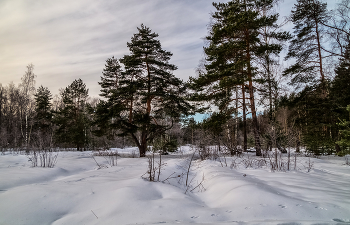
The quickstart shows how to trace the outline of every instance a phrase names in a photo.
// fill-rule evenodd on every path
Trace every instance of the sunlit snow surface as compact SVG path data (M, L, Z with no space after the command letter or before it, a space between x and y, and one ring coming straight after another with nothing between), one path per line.
M56 168L32 168L27 156L8 152L0 156L0 225L35 224L122 224L232 224L236 225L269 224L294 225L299 224L350 224L350 167L345 164L344 158L331 156L311 159L313 167L309 173L305 168L309 158L303 157L298 158L299 169L286 172L272 172L267 168L254 169L241 167L236 169L229 168L231 158L226 158L227 166L216 161L192 161L188 182L194 188L204 179L202 186L186 193L185 176L177 177L185 173L188 166L188 159L191 148L182 148L184 154L179 153L175 156L164 156L162 162L166 163L161 172L160 182L150 182L140 177L147 172L148 163L146 158L119 158L117 166L100 169L91 157L91 152L59 152ZM95 157L98 163L107 165L106 159L102 157ZM135 148L117 150L123 153L132 152Z

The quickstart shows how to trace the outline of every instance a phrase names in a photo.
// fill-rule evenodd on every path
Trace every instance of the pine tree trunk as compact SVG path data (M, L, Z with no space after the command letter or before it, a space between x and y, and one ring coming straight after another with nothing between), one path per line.
M300 151L300 142L299 137L296 142L296 152L299 153Z
M131 137L133 138L135 143L137 146L139 150L140 157L144 157L146 156L147 144L147 140L145 139L143 139L143 134L140 139L140 142L137 138L134 133L131 133ZM146 141L146 143L142 142L145 141Z
M236 124L235 122L235 151L237 155L238 153L238 143L239 145L238 140L238 101L239 103L238 98L239 98L238 95L238 85L235 89L236 98L235 107L236 105L236 110L237 110L235 114L235 118L236 116L235 120Z
M335 144L335 147L336 153L339 153L341 150L339 145L337 144Z
M146 156L147 146L147 141L144 139L141 140L141 146L140 144L139 149L140 157L144 157Z
M262 155L261 150L260 138L256 113L254 96L254 92L252 80L253 76L251 66L250 44L250 32L247 28L245 31L246 51L247 70L247 74L249 83L248 88L249 86L249 90L250 98L249 96L252 116L253 122L254 135L255 139L256 156L260 156ZM244 1L244 4L246 4L246 1ZM247 11L247 7L245 10Z
M261 150L260 137L257 118L256 114L255 105L254 107L255 102L254 101L254 97L251 97L250 99L252 115L253 123L254 134L255 140L256 156L260 156L262 155ZM251 87L250 94L253 95L252 91L253 87L252 89Z
M143 131L142 132L140 140L139 149L140 157L144 157L146 156L147 146L147 131L145 127L143 129L145 130Z
M320 70L321 82L323 84L325 80L324 74L323 71L323 66L321 50L321 46L319 33L318 22L316 22L316 31L317 45L319 60L319 66Z
M248 70L249 86L249 92L250 98L249 96L253 123L254 136L255 140L256 156L260 156L262 155L261 151L260 136L259 131L257 118L256 113L255 105L254 92L254 88L252 82L252 77L251 72L250 65L248 65ZM249 53L248 54L249 56Z
M243 83L242 88L242 96L243 102L242 100L243 104L242 106L243 110L243 135L244 139L243 146L243 151L246 152L247 150L247 129L246 116L246 112L245 95L245 87Z
M265 59L265 61L267 65L268 84L268 88L269 104L269 116L271 127L273 132L275 132L275 120L273 112L273 108L272 91L272 85L271 76L270 65L270 61L269 56L266 56ZM267 150L273 151L272 150L272 138L270 134L270 137L268 141L268 145ZM267 43L267 40L266 41Z

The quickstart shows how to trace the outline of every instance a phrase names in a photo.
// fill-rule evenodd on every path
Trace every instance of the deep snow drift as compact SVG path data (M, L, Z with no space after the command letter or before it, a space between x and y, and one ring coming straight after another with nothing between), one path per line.
M91 157L91 152L59 152L57 165L53 168L32 167L26 155L14 154L8 152L0 156L0 225L23 224L161 224L281 224L287 225L302 224L350 224L350 167L345 164L344 158L331 156L319 159L302 157L298 157L299 169L285 172L272 172L267 168L230 168L231 158L226 158L227 166L216 161L207 160L203 161L197 160L192 162L188 179L187 173L190 155L167 156L162 158L162 163L167 163L162 168L159 180L164 182L150 182L140 177L147 177L148 162L147 158L119 158L117 166L99 169L95 162ZM94 158L101 164L107 165L106 158L98 156ZM118 149L119 153L136 150L131 148L126 150ZM312 165L309 173L307 168L311 161Z

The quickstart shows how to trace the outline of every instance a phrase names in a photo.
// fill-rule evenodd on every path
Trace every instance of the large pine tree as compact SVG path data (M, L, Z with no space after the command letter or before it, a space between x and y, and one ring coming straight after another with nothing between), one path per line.
M122 136L130 135L139 149L141 158L145 156L148 143L158 136L164 134L166 130L170 129L173 125L164 122L166 118L171 118L172 123L179 119L182 116L187 115L191 107L185 100L186 90L182 81L174 76L173 71L177 69L175 65L168 63L172 54L162 49L160 41L157 39L158 35L142 24L138 29L138 33L134 34L130 41L127 45L130 51L130 55L125 55L120 61L124 66L125 70L120 75L112 95L108 96L108 100L100 103L97 111L100 128L112 129ZM102 121L108 121L108 127L103 127ZM108 62L104 71L108 71Z
M291 76L291 84L298 86L301 86L306 84L317 85L322 84L323 97L326 97L326 79L324 69L324 59L327 57L323 40L325 33L324 27L322 24L326 23L328 17L327 12L327 4L317 0L298 0L292 11L291 19L294 24L294 34L296 35L291 42L286 59L294 59L297 61L283 72L285 73L283 74Z
M56 114L55 118L55 122L58 127L55 134L56 140L59 143L65 143L68 147L75 146L79 152L79 150L85 149L88 142L88 132L90 120L87 116L88 106L87 102L88 94L88 90L85 85L81 79L77 79L72 82L69 86L64 89L61 95L63 101L63 105Z
M194 99L210 101L218 105L222 113L231 114L237 109L233 106L228 106L234 99L231 98L234 87L238 86L243 86L242 90L248 89L250 106L252 115L255 140L256 155L261 155L261 148L254 93L257 85L255 78L257 73L256 62L257 58L268 52L272 54L278 54L282 48L280 44L262 42L260 35L264 28L272 27L276 27L276 22L278 18L278 14L267 15L263 13L273 8L273 0L256 1L250 0L234 0L227 3L212 3L217 11L212 15L213 19L213 24L211 25L210 34L206 38L209 42L208 46L204 48L206 55L206 74L202 74L196 79L191 79L193 88L199 93L194 96ZM282 32L269 32L267 35L273 39L284 40L289 37L288 33Z

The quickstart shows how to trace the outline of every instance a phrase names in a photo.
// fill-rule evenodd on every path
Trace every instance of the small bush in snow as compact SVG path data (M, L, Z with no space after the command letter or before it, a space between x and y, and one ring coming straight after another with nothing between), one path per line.
M51 150L31 150L33 151L29 151L28 157L28 161L31 162L32 167L36 167L40 166L43 167L52 168L56 165L57 161L58 153Z
M118 156L119 156L118 151L114 151L106 149L104 150L98 150L98 152L94 153L93 156L100 156L104 157L107 162L108 165L111 166L117 166L117 162ZM94 157L95 162L97 163L97 162ZM99 167L99 164L98 165Z
M307 170L307 172L310 172L313 167L314 163L312 162L310 158L309 158L307 162L306 160L306 164L305 162L304 166Z
M152 155L148 156L147 155L148 161L148 168L147 172L143 175L141 176L145 179L151 181L160 181L160 177L161 171L166 164L167 163L162 163L162 156L163 155L159 154L159 161L156 161L155 158L155 154L153 153ZM147 176L144 175L148 174L147 175Z
M205 189L203 185L205 179L203 174L201 180L198 180L197 173L193 173L194 169L194 160L199 158L195 151L190 157L186 158L183 162L183 166L179 166L182 171L181 173L175 172L171 173L168 177L160 179L162 172L167 164L162 161L162 156L163 155L159 154L159 159L154 153L148 156L148 168L146 173L141 176L144 179L153 182L159 182L171 184L177 186L179 186L184 189L185 193L196 191L204 191Z
M264 168L269 168L273 172L279 171L284 172L292 170L302 170L298 165L303 166L306 171L309 172L313 169L313 162L310 157L305 163L298 158L302 155L297 152L292 153L289 149L285 155L276 150L271 152L265 152L263 158L254 156L247 154L243 154L239 156L235 156L230 159L232 159L230 167L231 169L235 169L244 168L244 169L251 168L255 169Z

